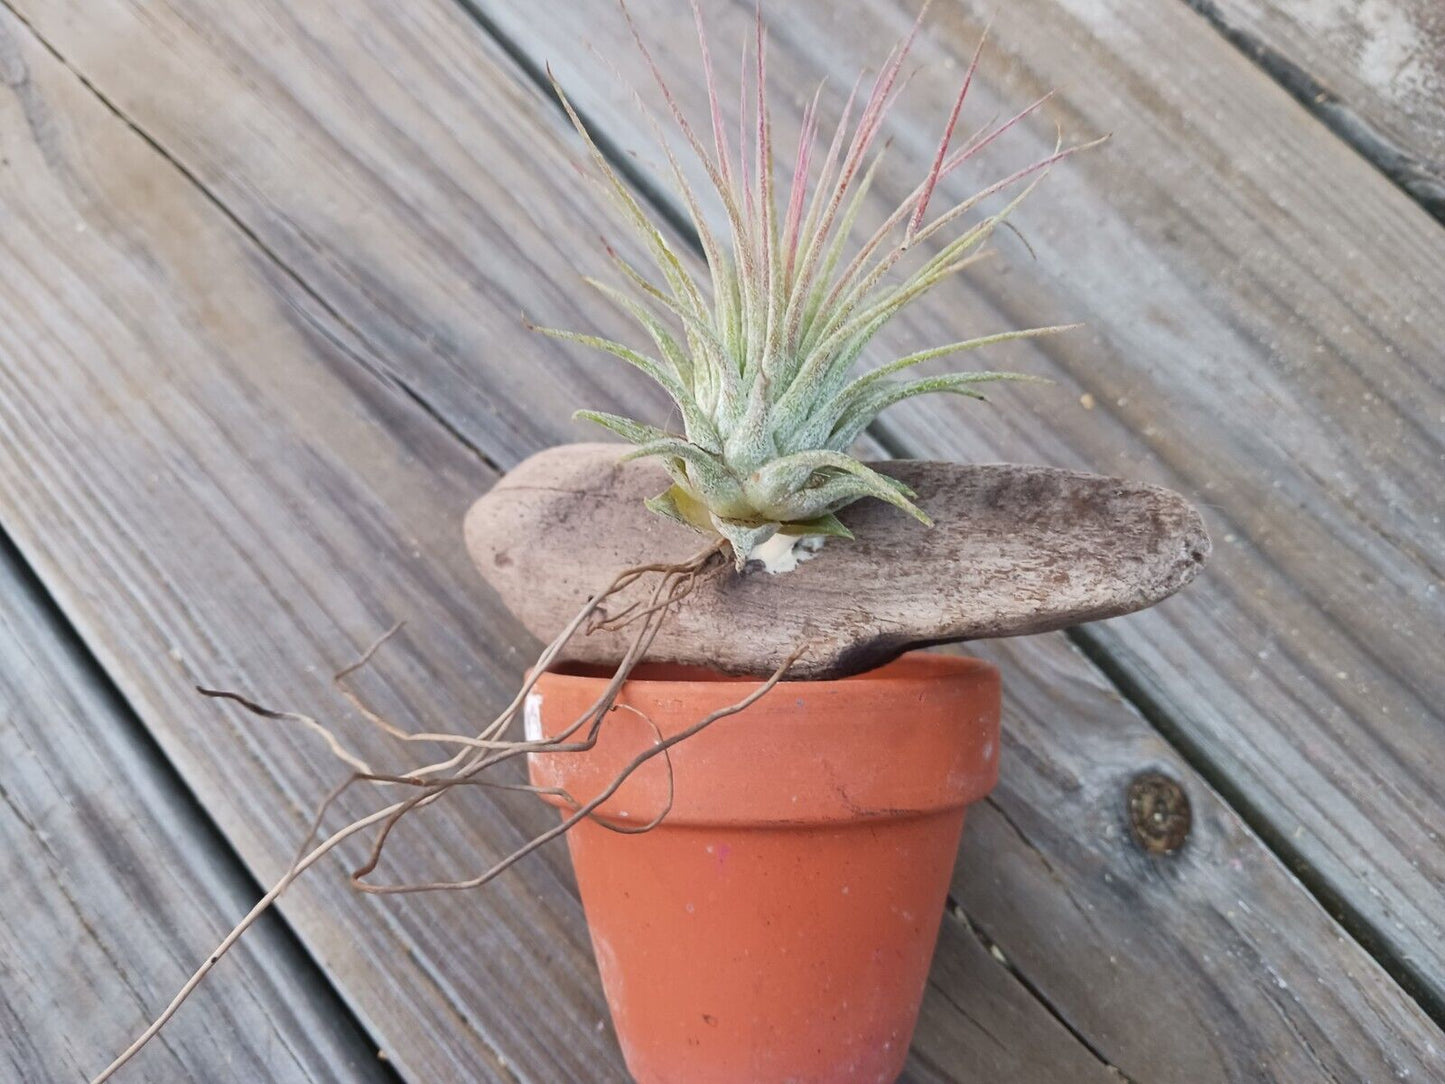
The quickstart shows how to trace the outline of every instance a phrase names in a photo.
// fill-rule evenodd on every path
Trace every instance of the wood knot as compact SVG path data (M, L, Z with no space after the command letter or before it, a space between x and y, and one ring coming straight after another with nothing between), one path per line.
M1129 820L1134 839L1150 855L1170 854L1180 849L1186 840L1192 824L1191 806L1187 795L1178 782L1159 772L1145 772L1134 777L1129 784L1127 795Z

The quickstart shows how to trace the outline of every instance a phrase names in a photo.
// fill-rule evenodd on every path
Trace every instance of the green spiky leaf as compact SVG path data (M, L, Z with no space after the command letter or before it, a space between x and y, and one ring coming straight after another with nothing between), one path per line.
M707 506L693 496L687 487L676 484L655 497L647 499L644 503L647 508L657 514L704 533L712 529L711 517Z
M798 537L818 536L843 538L850 540L855 538L855 534L832 513L827 513L806 521L782 523L778 533Z
M654 441L673 439L673 435L662 429L631 419L609 413L589 410L579 410L574 412L573 419L591 421L622 437L630 443L644 445Z

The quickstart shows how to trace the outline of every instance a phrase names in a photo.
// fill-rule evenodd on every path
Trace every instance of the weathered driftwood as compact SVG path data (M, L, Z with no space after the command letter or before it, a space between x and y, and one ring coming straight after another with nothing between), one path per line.
M1209 541L1200 516L1181 496L1156 486L1045 467L900 461L874 465L911 486L935 523L929 529L877 500L862 501L839 514L857 539L830 541L813 559L775 576L753 561L742 573L726 573L703 583L662 630L648 655L655 660L705 665L733 673L768 674L803 641L810 649L793 667L793 677L830 678L867 669L917 645L1037 633L1131 612L1159 602L1191 580L1209 553ZM474 506L465 521L468 547L481 572L517 617L540 639L551 640L593 592L626 566L683 559L705 544L702 535L648 513L641 502L667 487L667 477L655 462L618 462L625 449L617 444L576 444L551 449L525 460ZM598 631L574 638L563 658L572 661L615 665L628 648L629 631Z

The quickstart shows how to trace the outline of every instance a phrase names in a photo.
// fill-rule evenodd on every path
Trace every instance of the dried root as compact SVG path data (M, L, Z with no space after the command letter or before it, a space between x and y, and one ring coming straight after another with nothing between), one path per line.
M671 809L673 778L669 749L720 719L746 709L780 681L805 648L801 645L767 680L735 704L712 713L665 740L654 724L655 743L629 762L600 794L581 804L563 791L487 778L487 770L521 755L581 752L592 748L624 682L647 652L671 611L701 583L728 568L727 544L720 541L681 563L640 565L624 571L582 607L565 629L542 651L516 695L500 713L474 736L403 730L372 709L348 682L402 626L392 626L354 662L333 676L338 692L370 723L400 742L433 742L457 748L444 760L396 774L375 771L364 759L349 751L332 730L310 716L267 708L236 692L197 688L202 695L234 702L257 717L299 725L320 735L334 756L353 770L320 804L299 850L288 870L221 942L146 1030L91 1082L97 1084L108 1080L158 1033L223 956L299 876L346 840L375 829L366 860L350 874L355 889L377 895L478 888L591 815L643 764L660 755L668 767L668 799L662 811L646 825L621 826L598 820L599 824L626 834L647 831L661 823ZM379 866L392 831L403 818L463 786L481 786L559 796L572 810L562 821L475 876L452 881L377 884L366 880ZM553 738L520 741L506 736L538 678L551 667L574 636L596 630L615 630L635 628L623 659L595 703ZM326 814L341 795L357 784L406 789L413 793L336 830L313 846ZM606 605L653 575L657 578L650 591L613 614Z

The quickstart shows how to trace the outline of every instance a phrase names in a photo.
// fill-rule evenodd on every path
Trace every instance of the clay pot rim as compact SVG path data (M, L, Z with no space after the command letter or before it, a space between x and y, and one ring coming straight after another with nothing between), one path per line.
M915 682L921 680L954 679L986 675L996 670L993 664L975 657L915 650L870 669L842 677L829 679L783 678L779 686L802 686L821 691L854 687L863 683ZM650 694L665 696L675 689L717 684L761 686L767 678L748 674L731 674L705 667L677 663L644 661L636 666L628 676L625 686L644 686ZM545 676L549 684L558 683L573 685L609 680L614 672L608 666L563 661L547 671Z
M908 655L875 670L842 678L782 683L744 710L672 747L670 754L676 788L669 824L837 825L879 816L900 817L961 807L986 795L997 782L1000 679L997 667L984 660L947 654ZM563 788L582 802L600 790L630 758L660 736L673 736L711 712L734 704L764 682L755 678L678 679L676 666L651 667L651 677L624 683L598 749L578 754L531 754L528 758L534 785ZM605 677L548 673L540 677L531 706L538 735L555 732L595 702L606 683ZM598 810L602 816L648 817L667 803L666 771L649 767Z

